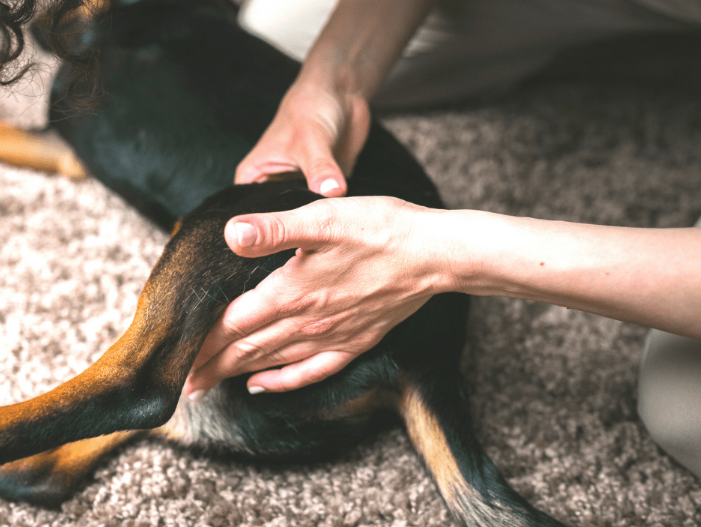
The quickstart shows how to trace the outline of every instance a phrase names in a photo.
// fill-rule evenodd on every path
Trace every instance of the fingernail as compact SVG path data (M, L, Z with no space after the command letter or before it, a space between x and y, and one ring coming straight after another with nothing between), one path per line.
M255 228L251 225L247 223L236 223L235 227L237 235L237 239L239 246L244 247L248 247L253 245L256 241L257 237L257 233Z
M248 389L249 393L253 395L265 392L265 390L263 387L259 386L250 386L252 387L248 387Z
M333 179L327 179L320 184L319 190L320 194L325 195L330 192L340 187L337 181Z
M206 390L200 389L202 390L197 390L191 393L188 397L191 402L196 403L200 402L203 399L207 392Z

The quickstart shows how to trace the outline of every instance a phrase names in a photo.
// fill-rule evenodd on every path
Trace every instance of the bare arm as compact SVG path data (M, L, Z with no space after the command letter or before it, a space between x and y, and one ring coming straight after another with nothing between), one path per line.
M257 145L238 167L235 179L237 183L261 181L276 173L301 170L307 179L310 189L328 196L344 196L346 189L345 176L349 175L367 136L370 120L369 101L408 41L428 12L434 0L340 0L324 29L311 49L298 77L285 96L273 121Z
M510 217L467 211L455 211L455 232L451 239L457 252L484 251L478 271L459 257L452 262L458 290L475 294L503 295L541 301L701 339L701 229L643 229L601 226ZM475 237L460 237L461 227L480 233ZM468 239L473 248L464 246Z
M226 228L227 243L242 256L261 256L284 249L301 247L296 256L255 288L232 303L222 321L210 335L195 365L198 370L186 384L186 392L209 389L224 377L284 365L281 369L257 373L249 379L249 386L276 392L299 387L325 378L368 349L437 292L458 291L475 295L500 295L540 300L701 339L701 229L632 229L519 218L475 211L441 211L422 208L391 198L348 198L316 202L291 212L235 217Z
M386 75L419 25L424 19L435 0L340 0L328 23L311 49L300 73L297 84L312 83L331 90L360 97L367 101L374 95Z

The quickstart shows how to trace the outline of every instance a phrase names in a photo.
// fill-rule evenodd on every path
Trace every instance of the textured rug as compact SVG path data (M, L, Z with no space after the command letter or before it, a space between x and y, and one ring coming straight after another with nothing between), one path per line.
M572 221L644 227L690 226L701 216L701 95L691 73L697 62L657 62L665 76L629 82L616 66L586 82L573 75L571 57L555 75L498 98L447 109L387 116L384 122L418 157L438 185L449 206ZM636 377L645 329L578 312L532 302L480 297L473 302L463 369L480 440L512 485L537 506L572 526L695 526L701 524L701 484L651 442L636 412ZM38 395L87 368L129 325L139 291L167 238L96 181L75 182L41 173L0 165L0 405ZM268 467L206 459L152 441L133 442L103 462L89 481L59 511L0 501L0 525L28 526L406 526L455 525L402 430L393 430L372 438L334 462L305 466ZM0 117L30 128L44 123L46 74L0 98Z

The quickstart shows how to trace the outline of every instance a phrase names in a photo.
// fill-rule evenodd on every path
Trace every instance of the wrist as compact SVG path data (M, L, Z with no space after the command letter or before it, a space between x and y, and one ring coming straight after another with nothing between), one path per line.
M427 14L434 0L413 0L409 2L402 0L339 0L329 20L307 55L300 76L312 76L323 82L331 84L334 90L370 101L408 41Z
M358 96L365 97L367 91L353 66L346 61L343 56L338 56L340 52L334 53L328 52L318 57L310 56L304 64L296 80L295 85L319 91L323 91L341 96Z
M513 266L518 257L513 250L520 245L518 228L514 223L515 218L487 212L470 210L441 211L440 225L433 227L439 241L435 258L437 270L442 275L439 281L441 292L454 291L474 295L502 295L515 288Z
M310 97L315 101L334 105L349 119L358 113L370 114L369 103L369 97L362 85L358 81L352 68L346 64L340 64L333 61L319 64L314 61L306 63L302 70L289 91L297 96Z
M488 219L482 217L482 212L466 210L453 210L423 209L413 227L421 234L412 233L412 240L416 242L416 258L425 275L430 277L429 281L431 294L450 292L461 292L480 295L477 291L487 287L491 280L488 267L484 263L489 259L486 255L487 249L479 239L483 237L475 233L486 232Z

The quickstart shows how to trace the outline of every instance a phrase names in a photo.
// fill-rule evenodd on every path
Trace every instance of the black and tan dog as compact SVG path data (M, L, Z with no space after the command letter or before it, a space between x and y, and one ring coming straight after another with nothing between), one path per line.
M222 234L226 221L236 214L292 209L320 198L295 181L230 187L235 167L264 131L298 66L267 45L236 28L232 8L191 0L146 0L130 6L114 8L109 33L93 32L102 51L101 70L109 95L95 113L69 119L60 113L65 71L56 78L52 119L57 130L74 148L89 171L173 234L146 284L131 327L91 368L45 395L0 410L0 496L52 506L65 500L102 455L140 432L185 446L260 460L313 460L345 451L368 435L387 412L399 415L453 514L468 526L555 526L561 524L531 506L510 488L475 439L457 363L463 347L467 300L463 295L438 295L387 335L378 345L326 381L290 393L248 395L245 377L225 380L197 405L179 398L185 378L206 335L231 300L255 285L290 256L285 253L262 259L240 259L227 248ZM432 207L442 206L436 191L414 159L375 122L349 184L349 195L391 195Z

